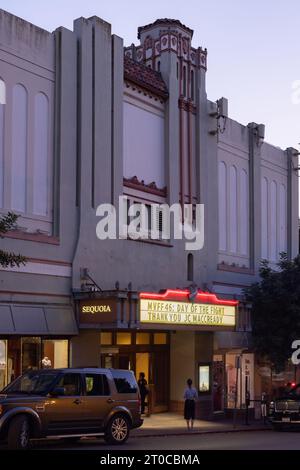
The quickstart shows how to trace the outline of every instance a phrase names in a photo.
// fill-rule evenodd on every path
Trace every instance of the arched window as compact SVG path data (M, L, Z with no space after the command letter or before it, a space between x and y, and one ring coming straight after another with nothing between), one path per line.
M0 207L3 207L4 182L4 126L5 112L6 94L6 90L5 83L1 78L0 80Z
M223 251L227 251L227 226L228 222L227 205L227 168L225 162L221 161L219 164L218 174L219 184L218 190L219 204L218 210L219 228L219 249Z
M189 253L187 259L187 280L190 281L194 281L194 263L193 254Z
M278 257L277 240L277 221L278 217L277 194L277 183L273 180L270 185L270 238L269 236L270 243L270 260L276 262Z
M239 252L243 255L248 255L248 242L249 220L249 208L248 185L248 175L245 169L242 169L240 173L240 183L239 206L239 219L238 223L239 233Z
M4 80L3 81L0 77L0 106L6 104L6 86Z
M269 212L268 207L268 203L269 199L268 194L268 181L266 177L263 177L261 181L261 238L261 256L264 260L269 258L268 243L268 236L269 232L268 225L268 216Z
M26 208L26 181L27 159L27 133L28 121L27 117L28 109L28 96L26 88L22 84L18 84L13 87L12 106L12 170L11 203L12 209L22 212L25 212Z
M33 176L33 213L39 215L46 216L48 212L48 140L49 106L47 97L43 93L39 93L35 96L34 105L34 153Z
M279 229L278 249L279 253L282 252L286 252L287 250L286 240L287 238L287 226L286 195L286 190L285 185L281 184L280 183L279 190L279 215L278 219Z
M238 228L237 224L238 220L237 205L237 171L236 166L232 165L229 170L229 191L230 189L229 198L230 203L229 206L229 212L230 216L229 219L230 223L229 228L229 248L232 253L237 253L237 241L238 239L237 234Z

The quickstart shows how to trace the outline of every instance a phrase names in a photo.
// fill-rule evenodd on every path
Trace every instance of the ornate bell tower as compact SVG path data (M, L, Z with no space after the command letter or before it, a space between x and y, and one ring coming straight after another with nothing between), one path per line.
M138 28L138 38L140 42L139 46L131 45L125 49L125 56L130 58L137 62L160 72L168 88L169 98L166 107L166 170L169 199L170 203L179 202L193 204L200 202L199 183L199 149L200 121L199 116L200 108L206 106L205 78L207 61L207 53L206 49L192 47L193 30L182 24L179 20L169 19L159 19L152 23Z

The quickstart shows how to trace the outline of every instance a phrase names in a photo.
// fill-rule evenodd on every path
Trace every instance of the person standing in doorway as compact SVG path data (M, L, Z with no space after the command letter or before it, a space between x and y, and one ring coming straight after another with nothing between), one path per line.
M184 419L185 419L187 423L187 427L188 431L193 429L195 417L195 405L197 398L198 400L198 395L197 391L192 385L192 379L188 379L187 382L187 386L184 393Z
M261 399L261 415L263 419L264 424L266 424L267 416L267 396L266 392L262 392Z
M145 412L145 404L146 396L149 394L147 381L145 378L145 373L143 372L142 371L139 375L139 377L138 384L141 397L141 414L144 414Z

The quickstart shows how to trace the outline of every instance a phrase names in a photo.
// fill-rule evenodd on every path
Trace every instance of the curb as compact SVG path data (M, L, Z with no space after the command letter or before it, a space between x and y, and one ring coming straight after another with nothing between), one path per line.
M169 430L163 431L158 429L158 432L148 431L150 432L145 431L145 433L131 433L131 437L141 438L144 437L156 437L179 436L186 436L206 434L224 433L245 432L263 431L272 430L272 428L268 427L256 427L254 428L233 428L212 430L205 430L189 432L186 430L175 431Z

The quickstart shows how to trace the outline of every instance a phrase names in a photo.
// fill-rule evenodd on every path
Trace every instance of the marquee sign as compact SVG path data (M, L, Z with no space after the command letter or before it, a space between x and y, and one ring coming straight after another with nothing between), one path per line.
M164 294L140 293L140 322L147 324L155 324L191 326L226 327L234 327L236 323L236 309L239 302L235 300L228 300L218 299L216 295L199 291L198 292L192 302L188 299L190 294L189 290L167 290Z

